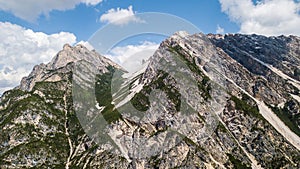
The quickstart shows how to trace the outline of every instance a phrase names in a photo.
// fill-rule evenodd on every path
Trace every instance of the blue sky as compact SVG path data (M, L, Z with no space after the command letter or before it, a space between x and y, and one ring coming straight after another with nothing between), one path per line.
M287 35L300 35L300 4L299 0L190 0L186 1L182 0L0 0L0 94L4 91L12 88L18 85L22 77L27 76L31 71L34 65L49 62L62 47L66 43L73 45L80 43L90 48L93 48L87 42L94 33L109 23L112 25L119 26L119 30L129 22L136 23L143 21L137 16L146 12L158 12L170 14L177 16L186 20L193 24L204 33L230 33L259 34L268 36ZM147 37L136 37L126 42L122 42L108 53L101 53L110 58L124 67L135 67L130 64L130 57L142 51L155 51L163 37ZM125 15L128 19L123 19ZM107 33L107 38L111 35Z
M199 29L205 33L215 33L218 25L223 28L224 28L225 32L237 32L239 29L237 24L230 21L228 16L221 11L221 6L219 0L191 0L187 1L179 0L136 0L132 1L120 0L106 0L94 6L82 4L77 4L75 8L73 9L62 11L54 10L49 13L49 16L40 15L36 21L29 21L23 20L13 15L12 13L3 11L0 12L0 21L5 22L5 21L20 25L35 31L40 31L49 34L55 33L63 31L67 32L71 32L75 34L78 41L82 40L86 40L98 29L107 24L99 21L100 16L110 9L117 8L127 9L131 5L133 6L133 10L138 13L149 12L159 12L173 14L189 21L196 25Z

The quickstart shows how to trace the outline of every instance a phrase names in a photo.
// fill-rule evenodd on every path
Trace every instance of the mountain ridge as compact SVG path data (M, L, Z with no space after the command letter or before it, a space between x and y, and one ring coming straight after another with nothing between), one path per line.
M0 144L0 163L5 169L11 166L48 168L55 167L70 168L74 167L91 168L97 167L106 168L112 167L125 168L171 168L175 167L188 168L281 168L296 168L300 166L299 135L295 136L300 127L299 116L299 83L297 70L300 64L299 38L294 36L267 37L255 35L230 34L226 35L199 34L189 35L184 32L178 32L163 42L151 58L147 67L140 75L126 81L122 81L124 87L112 94L110 80L116 71L125 72L121 67L80 45L73 47L66 45L49 64L36 66L31 74L23 79L19 87L1 96L0 123L2 130ZM97 137L92 137L93 131L85 127L76 114L76 105L72 105L72 82L72 62L77 62L86 57L88 63L94 65L98 70L96 90L97 105L94 113L102 114L108 125L108 134L112 139L110 145L116 145L117 149L112 149L96 141ZM154 147L140 149L142 139L147 139L146 145L157 145L161 152L156 151ZM79 75L75 82L86 85L86 77ZM164 136L174 130L185 136ZM187 114L182 113L185 106L193 109L188 109ZM63 56L71 56L66 62L62 60ZM132 104L135 109L128 109L127 103ZM163 144L177 139L179 140L169 145ZM119 107L114 106L123 101L123 105ZM185 78L190 78L190 83L186 83ZM160 104L153 96L160 98ZM29 152L29 156L25 157L25 152ZM55 140L60 140L59 146ZM115 94L120 97L109 96ZM113 151L120 151L116 155ZM124 88L129 87L129 92ZM289 131L286 136L285 131ZM45 153L41 154L42 149Z

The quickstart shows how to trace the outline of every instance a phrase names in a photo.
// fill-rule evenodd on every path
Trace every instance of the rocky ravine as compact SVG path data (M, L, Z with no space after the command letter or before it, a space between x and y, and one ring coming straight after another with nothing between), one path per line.
M300 136L299 87L300 53L299 38L294 36L267 37L255 35L205 35L201 34L189 35L184 32L179 32L164 41L156 52L150 59L148 66L131 78L114 80L117 71L120 79L125 72L119 65L80 45L73 47L65 45L63 50L57 54L51 62L46 65L42 64L35 67L30 75L22 80L20 86L3 94L0 104L0 168L171 168L300 168L299 134ZM84 91L91 87L96 86L95 99L90 106L89 111L78 113L78 109L83 110L84 106L76 101L76 97L89 98L90 95L82 92L74 93L74 85L77 90ZM82 72L97 70L96 79L80 73L74 73L74 66L82 61ZM106 125L94 125L104 119Z

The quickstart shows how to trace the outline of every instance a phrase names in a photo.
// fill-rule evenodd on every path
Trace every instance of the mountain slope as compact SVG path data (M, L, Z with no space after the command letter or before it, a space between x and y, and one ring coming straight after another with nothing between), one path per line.
M148 65L132 77L124 78L125 71L119 66L96 53L80 45L73 47L65 45L63 50L57 54L49 64L36 66L28 77L23 78L20 86L3 94L0 105L0 123L1 127L0 148L0 168L154 168L299 168L300 164L299 135L300 131L299 110L299 77L298 70L300 65L299 38L293 36L267 37L255 35L207 35L201 34L189 35L184 32L178 32L163 42L149 61ZM81 72L95 72L95 78ZM77 64L81 68L79 72L75 68ZM88 100L95 97L92 101Z

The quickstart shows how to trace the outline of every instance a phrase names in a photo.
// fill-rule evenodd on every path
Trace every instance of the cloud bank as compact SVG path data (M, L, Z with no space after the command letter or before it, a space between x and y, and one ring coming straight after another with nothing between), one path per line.
M38 17L42 14L47 16L51 11L56 10L62 11L72 9L76 7L76 5L80 4L81 3L87 5L96 5L103 1L101 0L0 0L0 10L6 11L11 13L20 18L31 22L35 21Z
M135 12L133 11L133 7L131 6L129 6L128 9L122 9L118 8L116 9L111 9L109 10L104 14L100 17L100 21L103 22L105 22L117 25L123 25L127 24L131 22L135 22L139 23L143 22L141 19L135 16Z
M42 63L46 63L50 61L58 51L62 49L62 46L66 43L73 44L77 41L75 35L67 32L62 32L54 34L49 35L41 32L35 32L29 29L26 29L18 25L12 24L8 22L0 22L0 84L0 94L4 91L12 88L18 85L22 77L27 76L31 71L34 65Z
M253 33L267 35L280 35L282 34L287 35L292 34L296 35L300 35L300 3L293 0L262 0L255 3L251 0L219 0L221 7L222 11L226 13L230 18L233 21L240 25L240 33L252 34Z
M142 67L142 63L150 58L158 48L159 44L151 42L146 41L144 42L139 43L141 44L134 45L130 45L118 47L116 47L111 50L109 55L104 56L108 57L115 62L119 64L124 68L131 73L133 73L138 70Z

